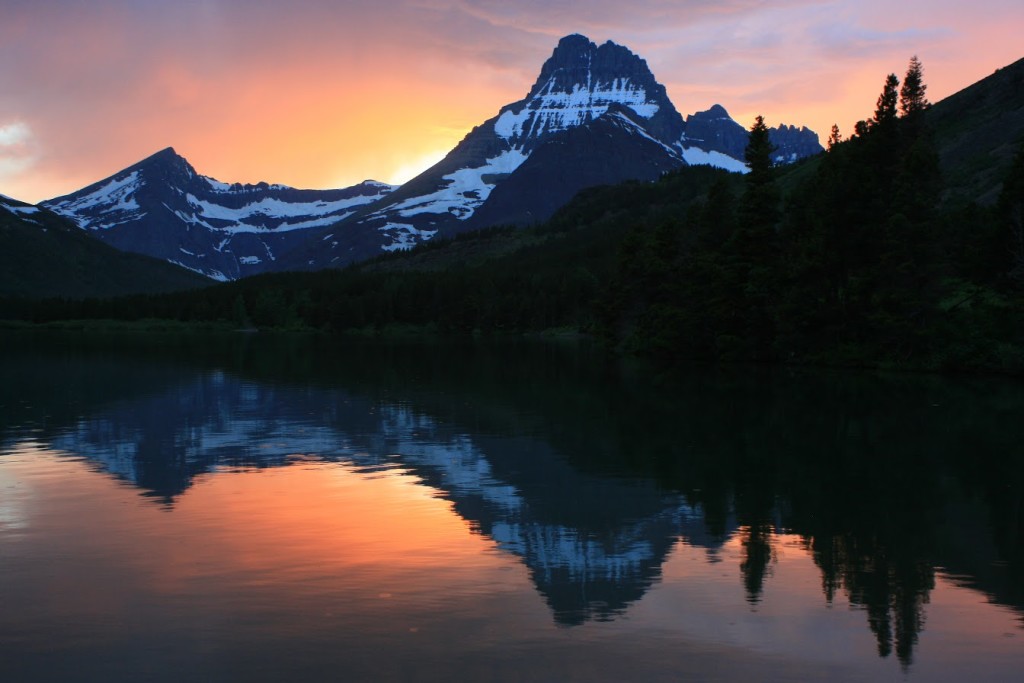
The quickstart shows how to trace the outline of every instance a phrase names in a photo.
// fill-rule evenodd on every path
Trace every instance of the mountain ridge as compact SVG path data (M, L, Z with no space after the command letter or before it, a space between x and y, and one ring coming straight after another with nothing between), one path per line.
M581 189L628 180L655 180L659 174L689 164L710 164L736 171L745 171L742 150L748 133L717 104L710 111L725 116L701 122L701 137L687 135L690 118L684 120L642 57L610 40L599 46L583 35L573 34L559 40L524 99L502 106L494 116L475 127L439 162L399 187L369 181L339 190L303 190L263 182L253 185L227 184L200 174L170 146L78 192L45 201L43 205L78 222L83 228L116 248L156 256L222 281L270 271L318 269L346 265L386 251L403 250L430 239L501 224L526 224L544 221ZM778 156L788 162L820 150L816 134L805 129L786 130L783 134L807 144ZM540 160L528 163L534 153L542 151Z
M289 234L339 222L353 213L354 208L393 190L393 186L372 181L336 190L306 190L278 184L228 184L200 174L170 146L127 168L71 194L49 200L40 204L71 219L101 240L121 250L149 255L177 264L217 280L228 280L266 270L259 265L277 260L277 253L294 249L302 236Z

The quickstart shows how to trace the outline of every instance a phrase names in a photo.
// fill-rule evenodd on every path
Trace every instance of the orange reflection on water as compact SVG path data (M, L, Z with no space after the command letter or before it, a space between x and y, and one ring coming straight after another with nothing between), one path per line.
M300 589L306 581L327 582L334 577L349 584L356 575L371 575L380 586L409 581L429 568L447 573L473 573L501 565L490 542L469 532L469 525L454 513L451 502L436 497L436 492L420 484L419 478L398 469L368 474L335 464L304 464L281 468L202 476L174 505L176 540L162 576L169 587L212 572L232 571L254 585L291 584ZM394 585L387 590L400 593L403 587Z
M400 470L364 475L344 466L316 464L226 475L205 475L177 504L174 511L186 525L195 528L203 540L193 552L220 558L227 548L235 566L254 572L285 572L297 579L311 570L318 574L370 568L382 575L454 564L464 569L488 565L489 543L468 532L468 524L453 512L451 503L436 496L434 491L421 485L418 478Z
M266 470L205 474L170 507L139 496L128 486L112 486L108 476L45 451L25 452L34 459L31 473L18 480L23 489L18 503L7 505L34 537L47 539L47 548L26 549L47 571L25 578L22 608L43 620L116 625L140 618L138 605L158 599L175 615L199 621L218 611L218 619L241 623L267 634L314 630L342 616L366 631L417 630L423 622L462 602L514 599L514 591L530 590L526 572L454 513L451 502L440 498L413 475L398 469L365 474L343 464L305 463ZM546 621L546 610L539 597L529 610ZM35 507L35 500L46 500L46 507Z

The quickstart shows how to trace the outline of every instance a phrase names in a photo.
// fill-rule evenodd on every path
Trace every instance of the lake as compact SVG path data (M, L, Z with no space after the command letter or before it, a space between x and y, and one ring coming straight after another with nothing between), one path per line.
M402 343L256 335L114 335L25 332L0 335L0 680L7 681L923 681L1008 681L1024 672L1024 388L1019 380L756 367L693 368L669 379L582 345L516 341Z

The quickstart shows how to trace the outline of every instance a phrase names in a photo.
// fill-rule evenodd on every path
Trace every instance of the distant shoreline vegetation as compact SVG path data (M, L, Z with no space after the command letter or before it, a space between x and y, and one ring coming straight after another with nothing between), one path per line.
M827 152L788 167L773 166L765 121L759 117L751 129L745 176L706 167L684 167L652 183L633 182L584 191L545 224L521 229L505 227L465 234L338 270L267 274L191 291L100 299L0 299L0 330L29 325L58 329L191 330L275 330L370 336L527 335L588 336L619 353L645 356L666 367L694 361L740 361L938 371L1024 373L1024 143L1010 140L1012 163L996 177L974 158L951 174L943 167L949 145L941 137L955 118L959 136L987 91L960 97L935 117L926 98L920 63L914 59L902 81L889 74L871 119L860 122L848 140L834 127ZM975 199L963 200L964 187L970 187Z

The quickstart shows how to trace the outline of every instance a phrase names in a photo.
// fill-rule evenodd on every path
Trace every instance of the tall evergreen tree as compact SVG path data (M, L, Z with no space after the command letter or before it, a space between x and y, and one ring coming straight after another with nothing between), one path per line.
M830 151L837 145L842 141L842 140L839 128L837 124L833 124L830 135L828 141L827 149Z
M760 114L751 128L745 158L750 171L745 178L746 186L740 205L738 228L724 250L732 282L739 288L731 294L744 323L737 331L748 357L764 358L769 355L774 333L770 310L772 297L777 287L777 269L779 205L780 194L775 181L772 158L775 147L770 142L768 128Z
M927 87L923 81L923 71L921 63L916 55L911 58L900 92L899 107L901 116L906 117L911 116L928 108L930 104L925 95Z
M763 184L767 181L772 165L771 154L775 149L770 140L768 128L762 115L758 115L750 130L749 140L744 154L750 173L748 177L750 184L757 185Z
M877 101L875 113L871 123L873 128L888 128L897 120L897 109L899 81L895 74L889 74L886 79L882 92Z
M772 155L775 149L770 140L768 128L762 116L758 115L751 127L747 146L744 153L749 171L746 177L746 190L742 198L740 215L742 231L752 233L757 241L764 241L774 229L778 216L778 205L779 195L774 180Z

